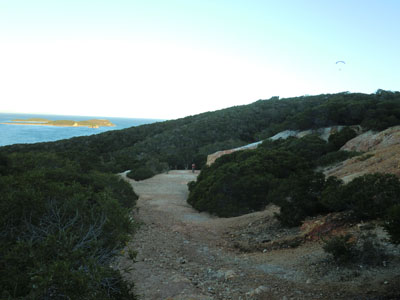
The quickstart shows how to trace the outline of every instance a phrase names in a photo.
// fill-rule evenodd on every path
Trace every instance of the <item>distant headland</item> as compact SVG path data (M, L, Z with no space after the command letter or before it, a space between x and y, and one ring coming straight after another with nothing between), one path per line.
M92 128L107 127L111 127L116 125L108 120L104 119L93 119L81 121L65 120L51 120L40 118L29 118L27 119L15 119L8 122L4 122L0 124L17 125L36 125L49 126L72 127L87 127Z

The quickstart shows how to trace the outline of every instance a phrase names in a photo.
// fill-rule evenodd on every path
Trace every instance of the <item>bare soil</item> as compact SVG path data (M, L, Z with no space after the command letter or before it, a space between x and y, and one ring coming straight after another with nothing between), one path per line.
M220 218L195 211L186 201L188 194L187 183L196 179L197 174L187 171L171 171L166 174L160 174L147 180L137 182L122 175L129 182L140 197L133 216L141 225L125 249L123 254L117 263L124 277L135 285L133 291L140 299L189 299L197 300L218 299L400 299L400 256L399 249L389 244L384 231L374 224L339 224L340 216L331 216L310 220L301 228L287 229L281 227L274 217L277 207L269 206L264 211L233 218ZM368 232L376 234L385 249L386 256L371 265L354 263L346 266L336 265L322 249L322 243L314 232L322 231L329 227L334 232L346 231L358 235Z

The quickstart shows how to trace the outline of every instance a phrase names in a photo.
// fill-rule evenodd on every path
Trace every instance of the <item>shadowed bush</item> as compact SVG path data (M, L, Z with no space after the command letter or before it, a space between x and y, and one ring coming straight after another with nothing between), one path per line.
M352 139L357 136L357 134L354 130L349 127L345 127L340 131L329 136L328 143L329 141L329 146L331 151L335 151L339 150L342 146L346 144L346 142Z
M347 263L351 261L357 254L356 245L355 241L350 234L345 234L347 235L335 236L330 239L325 241L323 247L324 251L332 255L334 260L339 263Z
M400 204L396 204L389 209L385 221L385 229L388 233L390 236L391 242L395 244L400 244Z
M130 292L130 287L122 278L120 273L111 267L112 262L132 233L135 225L130 216L130 210L138 197L132 190L129 184L114 175L96 172L82 173L78 165L55 155L49 155L46 161L47 154L19 153L9 156L10 167L6 176L0 176L0 211L0 283L1 297L7 299L21 298L36 299L134 299ZM24 163L29 165L22 174L18 170L24 168Z
M127 173L127 177L133 179L137 181L144 180L153 177L155 174L152 170L146 167L138 167L137 169L131 170L131 171Z

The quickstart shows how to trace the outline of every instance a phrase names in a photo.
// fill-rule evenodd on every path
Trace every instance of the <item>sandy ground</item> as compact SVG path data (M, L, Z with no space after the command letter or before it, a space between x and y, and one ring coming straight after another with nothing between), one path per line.
M287 230L280 228L273 216L276 208L270 207L264 211L233 218L219 218L197 212L185 202L188 194L187 183L196 179L197 174L187 171L171 171L167 174L161 174L147 180L137 182L122 175L129 182L140 197L133 217L142 224L118 261L118 267L126 279L134 284L134 293L141 299L147 300L154 299L280 299L398 299L400 286L400 265L399 261L384 262L384 266L371 267L357 266L342 269L332 263L322 249L320 242L306 242L295 248L277 249L263 248L264 242L284 236L297 235L299 229Z

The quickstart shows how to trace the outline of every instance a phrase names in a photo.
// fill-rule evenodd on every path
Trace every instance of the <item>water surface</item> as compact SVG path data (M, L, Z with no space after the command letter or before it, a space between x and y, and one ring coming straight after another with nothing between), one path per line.
M155 122L163 120L151 119L127 118L104 117L84 116L43 115L33 114L0 113L0 123L5 122L9 122L15 119L42 118L52 120L69 120L80 121L92 119L107 119L117 126L111 127L90 128L86 127L67 127L49 126L27 125L18 125L0 124L0 146L15 144L45 142L71 138L78 136L86 136L105 132L111 130L117 130Z

